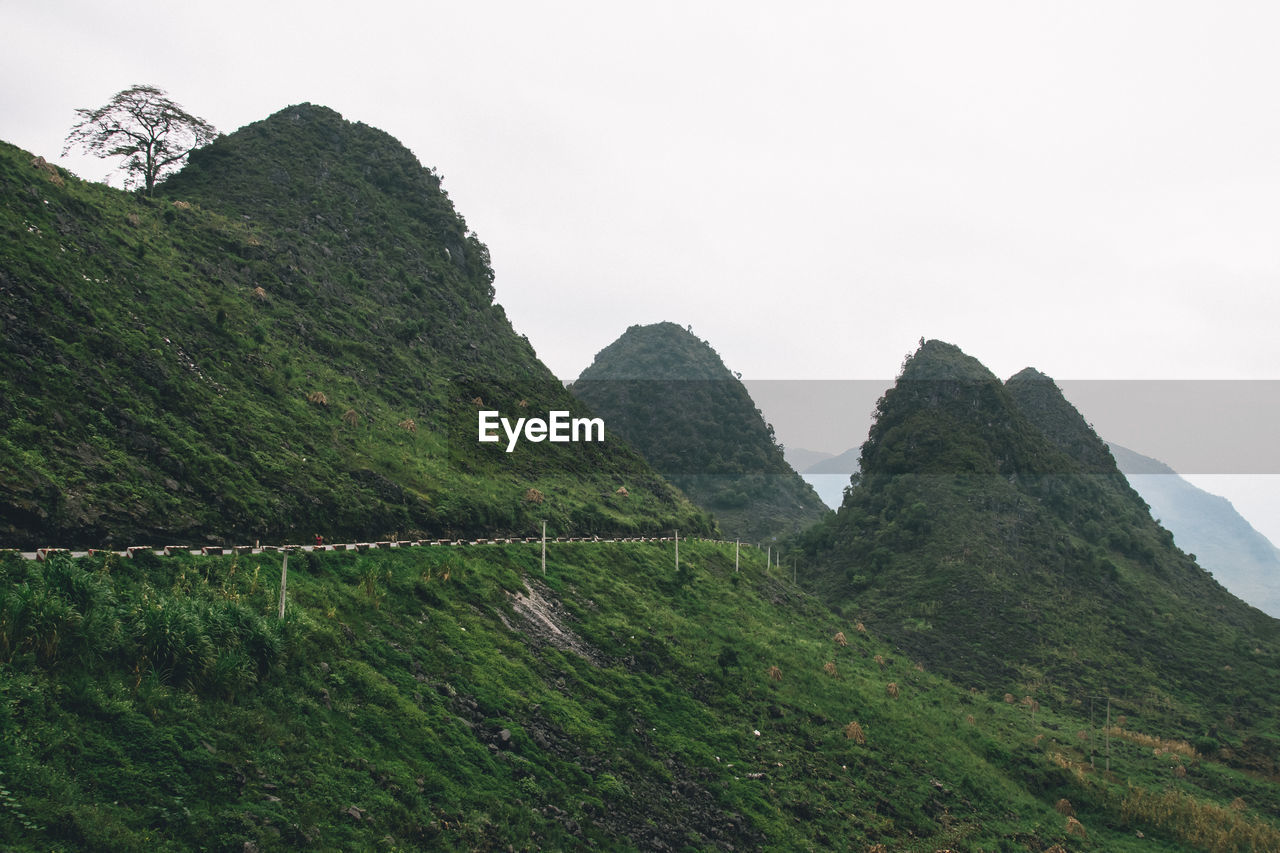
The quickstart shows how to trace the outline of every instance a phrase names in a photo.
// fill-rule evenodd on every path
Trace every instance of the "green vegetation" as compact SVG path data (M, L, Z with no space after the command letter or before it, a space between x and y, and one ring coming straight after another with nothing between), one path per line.
M1025 372L1005 386L975 361L948 344L929 342L907 363L898 384L885 395L862 457L862 468L836 517L803 536L811 584L875 630L956 682L1081 709L1109 694L1115 712L1158 723L1165 735L1190 740L1239 770L1280 778L1280 731L1273 711L1280 701L1280 624L1230 595L1173 543L1112 463L1109 452L1047 378Z
M925 343L884 400L842 510L832 517L789 467L750 399L707 344L669 324L628 330L573 388L737 536L783 535L823 519L792 540L802 589L755 550L699 540L670 543L552 543L545 575L536 544L293 553L285 617L278 619L281 554L211 557L56 553L40 563L0 550L0 847L18 851L475 849L1280 850L1279 624L1228 595L1156 525L1105 449L1048 379L1029 370L1005 384L951 345ZM716 525L623 443L503 446L476 442L476 411L589 414L538 361L495 303L487 251L453 209L436 176L387 135L304 104L219 139L148 197L85 184L11 146L0 148L0 545L89 545L442 535L530 535L548 518L552 535L715 531Z
M229 541L309 541L313 534L364 539L479 532L531 534L543 517L567 532L709 531L710 522L623 445L524 444L516 453L476 442L476 411L481 404L510 412L564 409L587 414L542 364L495 303L487 250L455 212L437 177L391 137L322 108L302 104L198 149L182 172L156 187L154 199L85 183L9 145L0 148L0 545L31 548L48 545L221 544Z
M772 432L741 382L728 370L710 345L671 322L632 327L601 352L570 388L663 475L697 504L714 511L724 534L756 543L798 532L829 513L816 493L786 462Z
M669 543L553 545L545 578L539 573L537 545L298 554L289 559L289 609L276 621L279 556L121 559L111 555L37 563L0 557L0 845L15 850L279 849L616 849L839 848L1035 850L1179 850L1210 824L1254 847L1214 842L1204 850L1276 850L1278 787L1193 747L1122 737L1114 719L1109 772L1104 771L1102 720L1040 700L1008 703L997 693L959 689L793 587L750 548L734 572L734 547L686 541L680 549L686 577L676 576ZM1163 725L1155 718L1124 721L1124 733ZM1061 799L1087 836L1073 836Z

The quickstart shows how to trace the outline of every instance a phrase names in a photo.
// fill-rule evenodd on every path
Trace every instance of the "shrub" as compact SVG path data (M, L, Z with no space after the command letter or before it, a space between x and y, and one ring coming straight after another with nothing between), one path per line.
M625 784L609 773L604 773L599 776L596 781L599 790L601 794L612 799L625 799L630 798L631 793Z

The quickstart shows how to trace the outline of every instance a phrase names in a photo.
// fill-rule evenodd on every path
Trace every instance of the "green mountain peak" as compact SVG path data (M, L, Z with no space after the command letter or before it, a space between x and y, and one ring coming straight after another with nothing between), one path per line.
M1239 667L1265 667L1256 655L1240 657L1232 649L1269 647L1277 638L1277 623L1230 595L1175 545L1116 469L1108 451L1096 451L1096 437L1047 376L1024 371L1005 385L950 345L927 345L908 362L898 383L883 397L863 455L862 468L837 515L803 535L811 585L916 656L963 683L1016 692L1034 681L1061 702L1079 702L1092 693L1108 692L1136 709L1148 701L1143 692L1159 688L1189 719L1206 720L1229 704L1253 703L1238 692ZM1230 658L1232 670L1217 662Z
M488 252L454 210L437 177L390 136L320 107L300 104L236 131L192 154L189 164L148 198L49 174L13 145L0 147L0 289L6 302L0 339L0 545L12 547L307 541L315 534L356 539L534 531L544 518L560 533L706 528L705 518L626 447L615 443L528 445L513 453L477 442L477 411L488 407L515 416L561 410L585 414L494 303Z
M758 542L797 532L828 512L815 492L786 462L769 426L739 379L725 365L711 345L672 322L629 327L620 338L601 351L571 389L660 472L699 505L715 512L725 535Z

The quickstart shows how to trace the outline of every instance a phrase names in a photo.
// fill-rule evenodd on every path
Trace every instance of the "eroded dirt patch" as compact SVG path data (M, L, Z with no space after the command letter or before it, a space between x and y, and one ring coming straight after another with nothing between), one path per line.
M569 616L552 591L534 579L526 579L524 592L508 593L519 625L513 625L500 613L503 622L510 630L518 630L527 635L536 642L551 645L562 650L575 653L597 666L604 666L607 662L604 655L580 638L569 626Z

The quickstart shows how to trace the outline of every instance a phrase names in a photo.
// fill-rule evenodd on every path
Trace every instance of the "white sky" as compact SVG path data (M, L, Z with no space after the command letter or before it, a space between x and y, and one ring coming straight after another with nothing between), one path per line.
M1280 4L1231 2L717 2L275 2L198 4L0 0L0 138L54 160L78 107L95 107L134 82L157 84L190 110L228 132L293 103L312 101L391 133L442 174L456 206L493 253L498 299L553 372L571 379L630 324L668 320L689 325L748 379L892 378L921 335L953 342L1004 378L1030 364L1058 379L1280 379L1280 338L1273 329L1280 305ZM91 179L105 174L101 162L72 157L62 163Z

